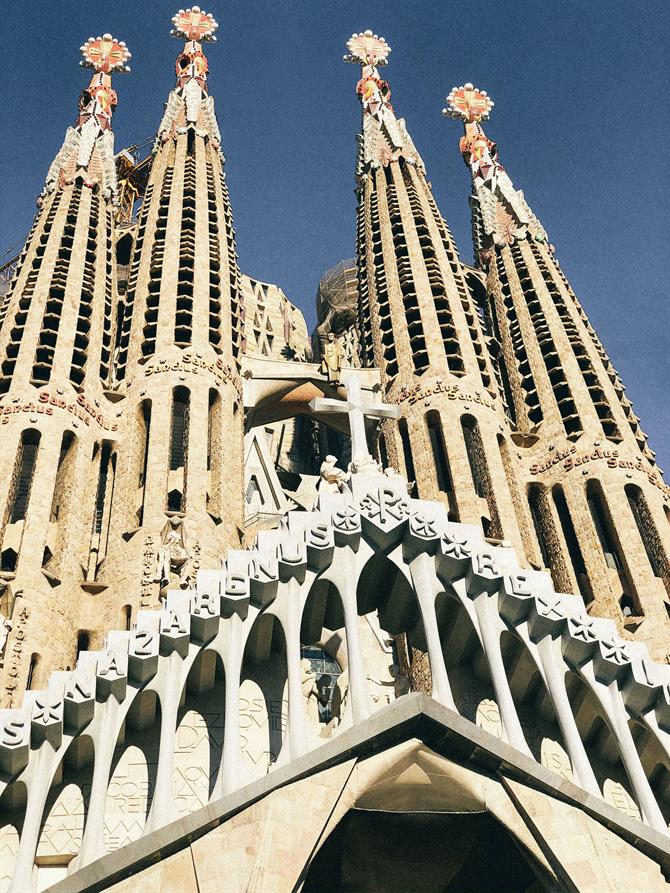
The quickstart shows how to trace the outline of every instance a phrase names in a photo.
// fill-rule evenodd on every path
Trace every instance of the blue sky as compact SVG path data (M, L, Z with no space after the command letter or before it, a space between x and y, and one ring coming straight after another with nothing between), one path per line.
M459 123L440 118L444 97L451 87L469 80L489 92L496 104L486 132L498 143L502 162L548 230L563 267L621 375L662 467L670 470L669 275L667 147L670 135L666 69L663 60L670 34L670 3L653 0L473 0L467 3L406 0L351 2L229 0L204 7L219 20L218 43L209 47L210 83L222 131L242 269L255 277L279 283L313 323L314 294L322 271L354 252L353 172L360 109L354 92L357 70L341 61L349 34L369 27L386 37L393 50L385 75L391 84L396 112L404 117L426 164L439 207L450 224L464 260L472 260L468 203L469 175L458 153ZM127 42L133 54L131 75L114 77L120 101L114 120L117 150L153 134L174 79L173 64L181 43L169 37L170 21L179 4L117 0L113 3L22 0L17 29L4 29L0 146L2 187L0 251L22 237L29 227L46 170L75 114L77 96L89 77L78 65L78 47L87 37L108 31Z

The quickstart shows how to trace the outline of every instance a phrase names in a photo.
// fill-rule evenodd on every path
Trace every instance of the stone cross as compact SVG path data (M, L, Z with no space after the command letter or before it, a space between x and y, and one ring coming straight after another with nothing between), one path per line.
M351 468L354 472L377 466L368 450L365 423L366 417L383 419L388 418L398 418L400 408L379 402L365 401L362 395L360 377L356 374L348 374L343 382L347 400L316 398L309 402L310 407L313 412L326 413L343 412L348 415L351 441Z

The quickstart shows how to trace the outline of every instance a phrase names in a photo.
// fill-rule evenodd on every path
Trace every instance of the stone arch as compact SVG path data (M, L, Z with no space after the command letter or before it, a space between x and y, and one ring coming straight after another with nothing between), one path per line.
M35 858L38 875L38 888L42 889L70 873L76 865L75 861L80 849L83 832L87 819L94 761L94 744L89 735L83 734L73 739L54 775L54 780L44 808Z
M144 829L154 794L160 742L161 710L159 699L153 690L144 690L137 694L129 710L124 724L118 737L110 772L104 814L104 835L106 850L114 850L140 837Z
M565 675L566 690L578 730L598 784L604 799L612 805L634 818L640 818L640 812L633 795L633 789L622 762L617 740L598 698L580 674L572 670L568 670Z
M628 723L634 743L646 776L665 821L670 825L670 758L657 736L644 720L629 719Z
M271 765L276 762L284 745L287 720L287 655L285 634L280 621L274 614L267 611L258 615L247 637L240 678L239 705L240 738L244 777L251 779L265 775Z
M25 783L21 781L14 781L7 786L0 797L0 814L2 821L0 828L0 893L6 893L13 876L15 863L24 821L27 798L27 791Z
M501 632L500 645L506 675L525 739L532 754L536 760L569 780L573 780L572 766L559 725L552 700L536 661L527 645L515 631L508 629Z
M325 656L338 665L340 672L335 679L321 680L317 677L318 689L328 701L319 712L321 721L327 723L327 731L323 734L332 734L340 724L344 716L347 697L348 679L348 659L344 609L340 594L335 584L328 579L320 578L313 583L304 605L300 631L301 659L309 658L313 655L309 648L322 650Z
M173 772L173 793L177 811L180 816L207 805L213 793L221 762L224 730L225 678L223 663L219 655L211 649L204 649L199 652L190 670L181 695L176 727Z
M477 632L467 611L460 599L452 593L442 592L437 595L435 605L436 615L445 665L456 708L460 714L496 737L502 738L502 724L487 661Z
M430 694L430 670L427 645L421 611L416 594L405 572L386 553L378 552L367 561L359 577L356 592L356 600L359 617L369 618L369 622L377 625L379 635L391 643L394 639L398 665L402 671L415 680L416 686ZM393 663L391 655L388 663ZM388 666L383 671L388 674Z

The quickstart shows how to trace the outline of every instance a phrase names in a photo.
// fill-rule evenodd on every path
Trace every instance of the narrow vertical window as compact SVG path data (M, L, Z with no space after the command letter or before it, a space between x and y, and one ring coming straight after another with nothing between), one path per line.
M476 421L471 417L466 416L462 418L462 428L470 471L475 491L478 497L486 497L485 484L481 460L481 456L478 427Z
M528 494L529 507L534 528L544 566L548 568L552 565L549 546L549 538L547 529L547 522L543 514L542 497L542 487L534 485L530 485Z
M657 577L662 579L666 587L670 592L670 564L657 528L650 511L645 495L639 487L632 484L625 485L625 491L631 511L640 535L653 573Z
M563 490L560 485L555 485L552 490L552 495L576 579L582 596L586 604L590 603L594 598L580 546Z
M26 686L26 690L31 690L33 685L36 681L35 676L36 671L40 662L40 655L34 652L31 656L27 679Z
M105 499L107 491L108 479L110 468L111 446L109 443L104 443L102 448L96 496L94 522L94 533L99 534L102 532L105 510Z
M185 467L186 461L188 434L189 406L189 391L181 386L173 390L173 400L170 447L170 470L175 470Z
M207 491L207 509L216 516L221 515L221 487L223 442L222 421L222 404L221 397L218 391L210 388L209 395L208 420L207 469L210 473Z
M90 643L90 636L88 632L84 630L80 630L77 635L77 640L76 653L75 664L79 657L82 652L88 651Z
M15 478L13 482L13 492L10 501L9 524L25 519L30 497L41 434L34 430L23 431L15 467Z
M406 476L410 485L416 481L416 475L413 460L412 452L407 423L406 419L401 418L398 423L398 428L400 433L404 457Z
M552 580L557 591L562 592L573 592L574 584L568 570L566 562L552 514L550 502L546 487L540 484L531 484L528 489L528 503L544 566L550 569Z
M148 469L151 423L152 405L150 400L144 400L139 407L135 420L137 433L135 451L131 473L137 487L141 489L140 502L129 521L130 526L134 527L136 523L141 526L143 521L146 493L146 486Z
M611 569L620 571L623 566L620 553L615 542L610 517L602 496L594 481L589 481L587 488L587 501L597 535L607 564Z
M495 539L502 539L504 535L502 524L498 510L496 497L493 489L489 467L481 435L479 424L474 416L467 414L461 417L461 426L474 489L478 497L485 498L490 516L482 526L486 536Z
M438 411L432 410L426 414L426 419L429 437L431 445L437 482L439 490L446 493L451 493L453 489L446 445L444 439L441 421Z

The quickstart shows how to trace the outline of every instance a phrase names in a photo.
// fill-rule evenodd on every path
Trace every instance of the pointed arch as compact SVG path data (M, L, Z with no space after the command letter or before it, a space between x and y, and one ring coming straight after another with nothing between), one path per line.
M161 712L159 699L153 690L144 690L137 694L128 712L125 723L117 742L111 767L104 812L104 839L107 850L112 851L140 837L144 829L154 794L160 742Z
M202 649L195 659L184 684L177 716L173 770L173 794L178 815L184 815L207 805L213 793L221 762L224 730L225 674L222 659L213 649Z
M640 819L640 811L633 795L633 790L623 764L616 738L602 707L593 691L576 671L568 670L565 675L566 690L578 730L598 784L605 800L630 816Z
M507 629L501 633L501 652L508 682L525 739L532 754L536 760L569 780L573 779L572 766L557 718L553 703L541 672L528 646L515 630Z
M496 737L502 738L502 723L486 658L476 629L466 609L460 599L454 593L442 592L436 597L435 608L443 656L456 708L461 715Z
M251 779L265 775L271 765L277 761L284 745L287 719L287 685L288 673L285 635L280 620L270 612L263 612L258 615L248 635L244 652L240 680L240 728L243 770L245 777Z

